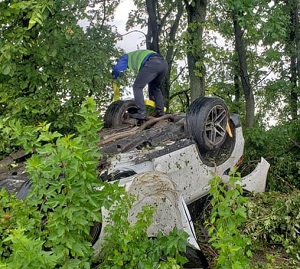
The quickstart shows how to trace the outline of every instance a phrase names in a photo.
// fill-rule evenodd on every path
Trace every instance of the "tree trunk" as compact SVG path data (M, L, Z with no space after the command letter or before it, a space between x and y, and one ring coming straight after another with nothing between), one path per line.
M174 22L171 26L169 35L169 39L166 56L165 57L168 63L168 71L164 81L162 90L165 102L165 106L169 109L170 95L170 91L171 83L170 79L171 77L171 73L175 51L175 47L174 45L176 42L176 33L178 29L180 20L182 16L183 12L183 5L181 1L178 1L177 6L177 13Z
M243 39L243 32L239 23L238 20L237 14L235 14L232 10L232 16L234 27L235 43L235 47L238 54L240 72L240 76L244 94L246 106L246 126L251 128L254 124L255 106L255 104L254 97L251 85L247 68L246 53L245 45Z
M146 48L152 50L153 50L159 53L160 51L158 40L159 40L159 26L157 22L157 0L146 0L146 4L148 16L148 31L146 37Z
M235 99L234 101L237 105L240 101L240 82L238 74L235 73L234 76L234 93Z
M146 38L146 48L153 50L160 53L159 38L161 34L162 29L168 21L170 14L172 10L167 10L163 17L159 16L157 0L146 0L146 4L148 15L148 30ZM177 12L174 20L168 29L167 51L165 57L168 64L168 71L162 85L162 91L166 107L169 108L170 92L171 81L170 83L171 72L175 51L176 35L183 12L183 4L181 0L177 0L174 9L177 8Z
M289 37L290 41L290 47L289 51L290 57L290 68L291 76L290 78L291 82L290 103L291 113L292 119L298 119L298 92L300 68L299 57L300 52L299 51L300 44L299 35L299 23L298 12L299 6L298 8L297 0L291 0L290 5L290 33Z
M197 98L205 95L205 74L206 72L204 63L203 40L203 24L206 20L207 0L195 0L191 2L187 0L184 0L185 6L187 11L188 23L187 56L189 75L190 79L191 101L195 100Z
M295 25L295 31L296 45L297 63L297 83L298 89L300 86L300 29L299 31L300 24L299 19L300 7L299 1L295 0L294 0L295 6L295 20L296 18Z

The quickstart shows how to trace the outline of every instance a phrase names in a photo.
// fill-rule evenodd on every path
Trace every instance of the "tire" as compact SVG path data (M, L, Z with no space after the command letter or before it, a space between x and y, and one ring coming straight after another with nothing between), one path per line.
M99 238L102 228L102 223L96 222L93 224L95 225L90 228L90 237L91 237L90 241L92 245L92 246L96 243Z
M108 107L108 108L105 113L104 118L104 127L107 128L112 128L117 127L123 124L125 120L129 118L128 114L131 113L135 113L137 112L137 108L136 104L134 100L119 100L114 102Z
M228 114L228 109L226 105L222 99L213 97L203 97L195 100L191 105L187 113L187 121L188 131L198 145L199 150L203 152L219 149L225 141L227 136L226 127L229 115Z
M24 200L26 196L27 196L32 185L31 181L30 180L26 180L28 181L25 181L22 185L20 189L17 193L16 198L20 200Z

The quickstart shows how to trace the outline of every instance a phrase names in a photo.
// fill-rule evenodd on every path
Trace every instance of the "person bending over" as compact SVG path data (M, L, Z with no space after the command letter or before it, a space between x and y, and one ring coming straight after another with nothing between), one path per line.
M154 51L150 50L137 50L125 54L118 60L112 71L112 75L114 79L117 79L121 73L129 68L135 72L136 76L133 86L133 91L135 102L137 106L137 113L131 114L130 117L140 120L146 120L146 109L144 101L143 88L148 84L149 99L155 102L156 110L155 117L160 117L164 115L164 102L162 93L161 88L161 84L163 79L167 72L168 66L167 61L158 53Z

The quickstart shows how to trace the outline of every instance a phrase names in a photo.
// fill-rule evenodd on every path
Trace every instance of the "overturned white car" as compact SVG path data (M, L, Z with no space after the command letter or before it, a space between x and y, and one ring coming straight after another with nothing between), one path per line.
M109 106L104 116L105 126L101 132L100 150L104 156L99 163L99 178L104 181L116 182L130 193L135 195L137 199L129 214L129 220L135 222L137 215L145 204L157 207L152 224L147 231L150 238L161 232L167 235L174 227L185 231L189 236L187 242L187 256L191 262L189 268L207 268L207 263L198 243L193 224L195 211L202 212L200 200L208 195L210 187L209 183L213 176L220 176L224 182L228 180L228 173L235 166L239 166L242 160L244 147L244 139L238 114L230 114L223 100L211 97L203 97L194 101L186 114L170 114L159 118L149 117L148 121L137 127L137 121L130 118L128 113L136 113L136 106L134 100L120 100L113 103ZM0 183L12 192L18 191L17 198L24 199L28 193L31 185L22 165L14 168L9 179L7 173L3 173L3 178ZM253 192L264 192L269 165L262 157L260 162L252 173L242 178L241 185L244 189ZM103 222L95 224L90 233L95 257L101 256L105 227L109 222L109 211L102 209ZM25 158L24 153L1 161L3 167L15 160Z
M151 118L139 127L135 126L136 122L128 117L128 113L134 113L136 108L133 100L114 102L107 110L105 116L105 127L102 132L101 151L104 155L101 165L101 180L118 181L120 186L124 186L128 192L136 195L137 200L129 215L130 219L134 222L137 214L145 204L157 206L157 210L152 224L148 231L149 236L154 237L159 231L168 234L175 226L185 231L189 234L187 246L192 249L201 252L196 237L193 224L193 220L189 211L189 206L209 193L209 183L213 176L220 176L224 182L228 180L228 173L234 166L238 166L242 161L244 146L244 139L238 114L229 114L227 107L221 98L203 97L194 101L186 114L174 115L166 115L160 118ZM242 178L241 185L244 189L253 192L263 192L265 189L269 163L262 157L260 162L252 173ZM100 254L103 237L102 232L96 235L94 247L96 256ZM107 218L109 212L103 211L104 220ZM206 268L205 264L201 265L196 268ZM102 223L102 231L106 223Z

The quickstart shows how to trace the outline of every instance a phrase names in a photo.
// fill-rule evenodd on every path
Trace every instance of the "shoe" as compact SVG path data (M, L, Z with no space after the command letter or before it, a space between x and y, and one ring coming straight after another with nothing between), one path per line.
M133 113L128 115L130 116L128 117L133 118L139 120L146 120L146 117L140 114L136 113Z
M136 126L140 126L144 124L147 120L148 119L137 119Z
M164 113L160 113L154 112L156 113L151 114L151 116L157 118L161 117L165 115Z

